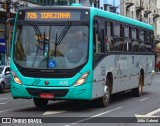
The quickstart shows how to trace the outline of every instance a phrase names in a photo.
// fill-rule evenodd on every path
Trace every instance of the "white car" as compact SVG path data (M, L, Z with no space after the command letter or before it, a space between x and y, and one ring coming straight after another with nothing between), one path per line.
M11 74L10 70L10 66L0 66L0 93L3 93L4 91L5 90L3 89L10 88L10 72Z

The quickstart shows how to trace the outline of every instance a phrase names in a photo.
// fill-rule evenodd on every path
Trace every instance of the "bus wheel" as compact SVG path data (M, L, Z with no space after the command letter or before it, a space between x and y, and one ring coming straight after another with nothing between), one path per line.
M46 107L48 103L48 99L37 98L33 98L34 103L36 107L43 108L41 107Z
M5 84L2 82L0 85L0 93L3 93L5 88Z
M141 73L140 75L138 87L139 88L133 89L133 95L137 97L138 97L142 96L143 84L143 77Z
M104 96L101 98L97 99L97 103L99 107L105 107L109 105L111 93L110 91L110 87L109 84L106 84L104 87ZM108 82L107 81L107 83L108 83Z

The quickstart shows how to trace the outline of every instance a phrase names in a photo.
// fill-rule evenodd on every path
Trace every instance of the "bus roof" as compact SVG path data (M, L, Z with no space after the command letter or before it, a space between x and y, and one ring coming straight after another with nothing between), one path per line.
M18 10L43 10L54 9L58 9L56 10L61 9L63 10L64 9L72 9L70 10L75 9L84 10L82 9L87 10L91 9L89 8L91 7L87 7L78 5L76 6L45 6L31 7L25 7Z
M140 27L151 30L154 30L154 27L152 25L142 22L141 22L137 20L133 19L120 15L112 13L107 11L101 10L97 8L91 8L91 10L92 10L94 14L92 15L94 18L95 15L107 18L111 20L118 21L131 25L137 26Z
M91 10L92 17L97 16L99 16L107 18L111 20L118 21L128 24L140 27L151 30L154 30L153 26L143 22L141 22L137 20L133 19L120 15L116 14L106 11L96 8L92 7L78 6L44 6L46 7L43 6L39 7L35 7L23 8L19 10L40 10L45 9L43 10L48 9L71 9L86 10Z

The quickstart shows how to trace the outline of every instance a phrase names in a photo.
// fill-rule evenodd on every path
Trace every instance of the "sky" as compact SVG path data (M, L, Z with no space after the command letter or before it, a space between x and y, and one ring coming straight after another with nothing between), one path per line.
M120 0L100 0L100 5L103 6L103 4L109 4L115 6L121 5L120 4ZM117 12L120 12L120 8L119 9L118 7Z

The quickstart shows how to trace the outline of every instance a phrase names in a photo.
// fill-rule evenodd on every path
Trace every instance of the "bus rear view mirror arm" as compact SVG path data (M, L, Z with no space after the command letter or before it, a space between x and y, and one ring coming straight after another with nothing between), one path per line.
M11 18L7 20L5 24L5 33L4 31L5 40L7 40L9 36L8 33L9 35L8 31L9 27L8 29L8 25L10 22L14 22L15 20L15 18Z

